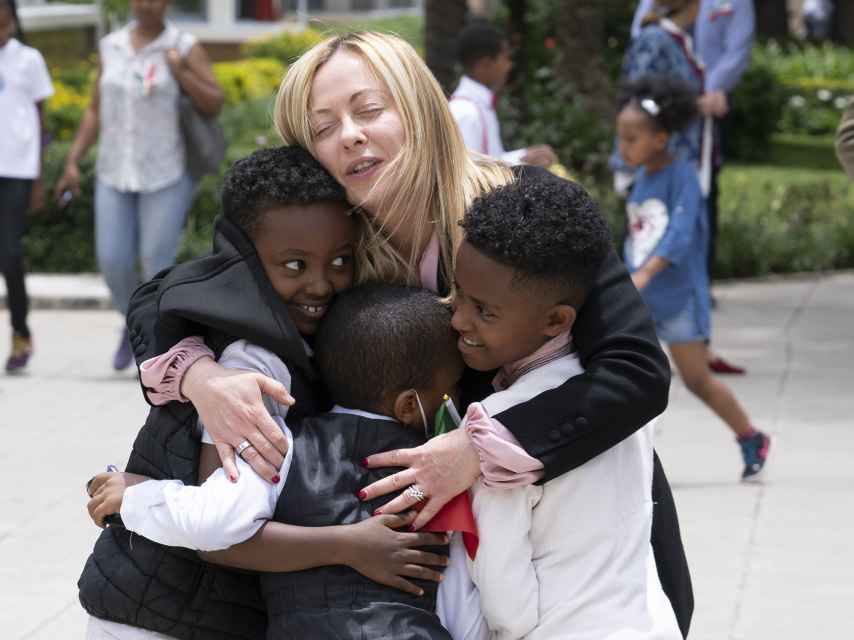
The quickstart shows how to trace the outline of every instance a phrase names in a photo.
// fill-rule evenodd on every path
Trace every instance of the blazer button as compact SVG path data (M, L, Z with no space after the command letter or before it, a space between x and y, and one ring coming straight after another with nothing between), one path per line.
M575 420L575 425L580 428L585 428L588 424L588 420L583 416L578 416Z
M553 429L549 431L549 436L552 441L559 441L561 438L561 434L559 430L557 429Z
M561 425L561 430L565 436L567 436L571 435L574 430L574 428L572 424L568 423Z

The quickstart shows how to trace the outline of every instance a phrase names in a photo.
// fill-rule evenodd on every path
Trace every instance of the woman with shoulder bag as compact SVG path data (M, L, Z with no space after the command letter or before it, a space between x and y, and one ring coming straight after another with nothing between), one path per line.
M99 46L99 67L90 102L65 162L65 170L55 189L58 198L69 191L76 196L80 189L79 160L100 137L96 168L95 211L96 248L99 267L106 279L116 309L126 315L130 297L136 286L175 262L185 218L195 191L195 179L187 169L187 150L181 128L180 104L182 93L187 95L197 113L204 118L216 118L223 104L223 94L213 74L210 61L195 37L180 31L165 19L170 0L129 0L134 20L126 27L103 38ZM114 369L123 370L133 361L125 328L113 360ZM141 266L141 278L136 269L137 259Z

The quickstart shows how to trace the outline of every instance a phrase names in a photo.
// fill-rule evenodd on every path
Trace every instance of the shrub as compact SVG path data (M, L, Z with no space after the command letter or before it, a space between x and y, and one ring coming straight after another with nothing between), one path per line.
M246 56L258 58L274 58L286 65L290 65L295 60L304 52L324 39L324 35L312 29L306 29L298 32L286 31L277 34L249 42L243 49Z
M746 160L758 160L767 156L772 138L777 129L785 106L786 96L784 89L780 85L771 67L757 59L744 74L740 83L734 93L732 101L732 111L724 139L726 158Z
M286 68L280 61L272 57L265 58L252 58L235 62L227 62L217 63L213 65L214 74L223 90L227 104L235 104L249 100L269 97L275 93L284 75Z

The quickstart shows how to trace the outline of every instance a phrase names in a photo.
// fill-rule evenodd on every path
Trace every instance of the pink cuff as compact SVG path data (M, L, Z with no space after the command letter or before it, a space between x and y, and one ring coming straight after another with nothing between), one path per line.
M143 362L140 367L140 374L141 382L150 403L154 405L163 405L171 401L187 402L188 400L180 392L181 383L185 374L189 367L202 357L214 357L212 350L205 344L202 338L193 336L182 340L164 354L149 359Z
M543 463L527 453L508 429L498 421L490 418L481 403L473 403L469 407L464 420L465 426L480 459L482 476L481 480L485 486L507 488L530 485L542 478L544 471Z

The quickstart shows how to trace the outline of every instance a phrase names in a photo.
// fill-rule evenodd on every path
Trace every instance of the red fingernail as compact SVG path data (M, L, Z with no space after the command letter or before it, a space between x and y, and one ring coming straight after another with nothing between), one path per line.
M381 513L380 509L377 509L373 512L373 516L377 516L382 515L382 511Z
M414 524L413 524L408 527L408 528L410 532L416 532L417 530L417 529Z
M367 499L367 494L365 490L359 490L356 495L359 499L363 501Z
M234 474L230 474L229 477L230 481L234 483L235 481L236 483L236 477Z
M272 481L274 484L278 484L280 481L280 477L279 475L275 475L272 477Z
M366 467L368 467L368 462L367 458L363 458L360 462L361 466Z

